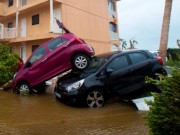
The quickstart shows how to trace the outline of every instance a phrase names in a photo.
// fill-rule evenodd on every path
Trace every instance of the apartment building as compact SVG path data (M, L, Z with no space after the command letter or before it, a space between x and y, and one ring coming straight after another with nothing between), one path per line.
M62 21L67 28L73 33L79 37L83 39L95 49L96 54L110 51L117 50L119 46L119 40L117 20L116 5L117 0L0 0L0 43L6 43L10 45L13 51L19 54L22 59L26 61L27 59L38 46L62 33L62 29L59 29L54 19L55 17Z

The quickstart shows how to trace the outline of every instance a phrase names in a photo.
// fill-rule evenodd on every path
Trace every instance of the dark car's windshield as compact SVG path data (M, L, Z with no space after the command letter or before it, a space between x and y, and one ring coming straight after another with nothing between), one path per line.
M93 73L97 72L100 68L101 67L102 67L111 56L119 52L108 52L110 53L105 53L95 56L91 59L90 64L85 70L81 72L80 77L80 78L84 78L88 76Z
M66 76L60 77L58 81L62 82L66 82L67 79L67 81L71 80L76 79L74 80L79 80L84 78L92 74L93 73L97 72L100 68L107 60L107 58L102 57L98 57L96 56L92 58L88 67L84 70L80 72L78 71L71 71L71 73L64 75Z
M90 62L90 64L87 69L84 70L84 72L96 72L98 69L99 71L99 69L107 60L107 58L99 57L93 57Z
M84 78L93 73L97 72L100 68L103 64L104 66L104 64L107 60L107 58L102 57L98 57L96 56L92 58L90 62L90 65L87 67L89 68L87 68L83 71L81 73L80 78Z
M68 74L64 76L59 78L59 81L64 82L65 80L69 80L70 78L73 79L71 78L76 78L77 81L77 79L79 80L85 78L90 75L98 71L108 60L111 56L119 52L109 52L111 53L106 53L95 56L92 59L91 57L90 63L88 67L82 71L77 71L75 70Z

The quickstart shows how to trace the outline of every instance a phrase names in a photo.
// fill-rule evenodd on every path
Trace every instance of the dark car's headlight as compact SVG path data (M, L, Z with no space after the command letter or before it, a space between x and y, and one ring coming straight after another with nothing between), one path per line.
M84 79L81 80L70 85L65 89L68 91L68 92L76 90L80 88L84 82Z

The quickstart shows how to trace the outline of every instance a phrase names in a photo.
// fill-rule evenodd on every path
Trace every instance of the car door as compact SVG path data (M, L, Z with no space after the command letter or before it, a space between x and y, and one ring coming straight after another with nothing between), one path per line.
M105 87L107 88L110 93L116 93L120 95L122 95L131 91L132 87L132 83L133 83L131 78L132 74L132 69L131 65L130 65L126 55L122 55L124 56L120 56L114 59L107 65L106 70L112 69L113 71L112 73L108 74L107 75L105 83Z
M42 47L38 48L32 55L26 63L25 68L26 68L25 71L24 78L29 82L31 86L33 86L38 83L44 81L40 79L43 75L46 69L45 66L45 59L47 54L46 50L45 45L42 45Z
M57 38L56 38L52 40L47 43L48 54L47 54L45 66L46 66L46 71L47 73L42 77L47 78L51 78L65 70L67 70L68 67L69 69L69 60L67 60L68 56L67 57L67 52L70 51L68 47L63 44L67 41L65 38L61 38L59 37Z
M153 62L146 53L140 52L132 52L134 53L129 53L128 56L130 60L132 65L133 71L132 79L134 80L134 87L139 88L141 88L145 81L145 77L149 75L150 75L150 74L152 71L152 64Z

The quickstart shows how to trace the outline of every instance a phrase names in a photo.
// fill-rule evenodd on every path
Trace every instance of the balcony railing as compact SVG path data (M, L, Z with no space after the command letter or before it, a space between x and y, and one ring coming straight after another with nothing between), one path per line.
M16 36L16 28L6 28L2 25L4 24L0 24L0 39L9 39L17 37Z

